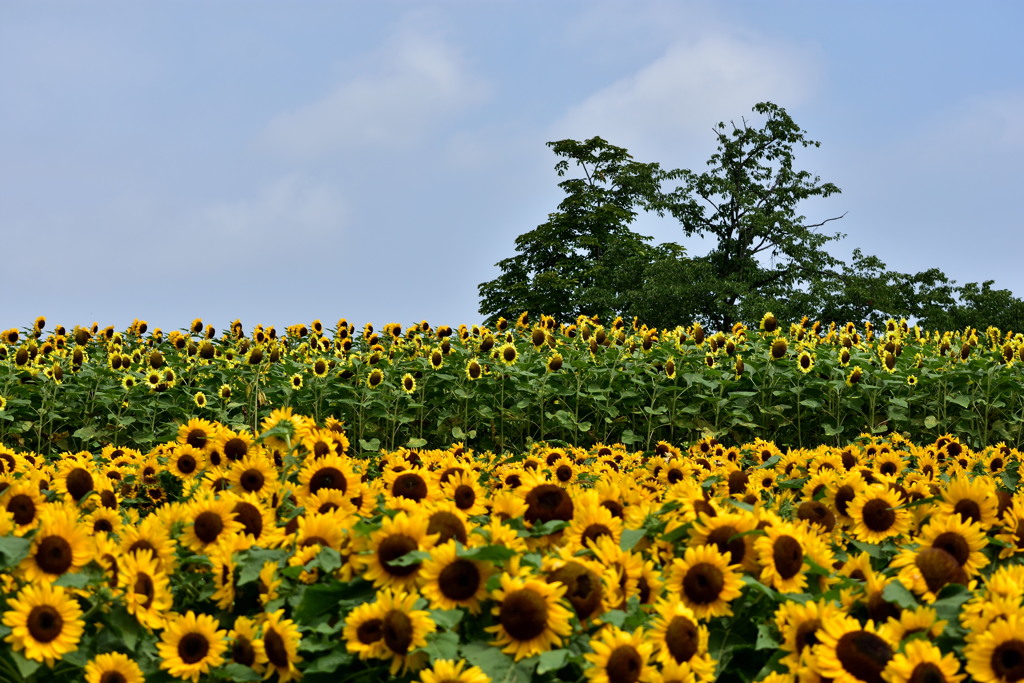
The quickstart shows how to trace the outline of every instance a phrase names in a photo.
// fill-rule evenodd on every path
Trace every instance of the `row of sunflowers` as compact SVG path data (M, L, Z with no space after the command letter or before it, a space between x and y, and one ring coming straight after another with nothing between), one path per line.
M578 446L538 443L513 455L474 450L459 442L443 450L399 448L366 456L354 453L344 424L278 408L251 430L197 417L178 424L173 438L142 450L119 444L53 455L14 446L0 448L0 677L6 680L116 682L199 680L506 682L582 680L613 683L676 681L998 682L1024 680L1024 496L1017 492L1021 455L1004 443L975 450L949 434L921 446L903 437L865 434L843 445L784 449L761 438L732 447L708 436L683 449L666 440L643 452L617 442Z
M332 416L345 422L354 451L361 453L462 443L479 450L522 451L535 441L588 447L602 441L650 451L658 441L692 442L708 434L736 444L763 438L784 446L842 445L865 432L878 435L902 433L929 441L951 432L975 448L1003 441L1020 448L1024 442L1024 335L994 329L935 332L892 320L883 328L802 321L784 323L768 313L757 327L711 332L697 324L659 330L619 319L603 324L588 318L560 323L545 315L483 326L384 325L380 330L340 320L330 329L319 320L281 330L258 325L247 331L239 320L220 332L200 319L168 333L136 320L127 329L48 326L45 319L0 333L0 440L33 450L95 450L108 443L150 449L174 436L174 427L194 415L255 431L271 409L289 407L320 422Z

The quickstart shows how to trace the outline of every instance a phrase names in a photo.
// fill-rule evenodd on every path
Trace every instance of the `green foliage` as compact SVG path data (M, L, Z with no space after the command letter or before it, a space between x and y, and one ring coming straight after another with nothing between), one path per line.
M573 161L585 176L560 182L567 195L546 223L516 239L516 255L497 263L502 275L479 286L480 310L492 322L500 317L513 318L524 310L570 319L582 315L637 317L650 326L667 327L694 321L728 331L735 322L756 323L766 310L794 320L804 315L827 322L868 321L879 324L889 317L913 319L933 329L985 328L1024 329L1024 303L1008 290L994 289L992 280L958 286L936 267L912 274L889 270L881 259L856 250L847 264L825 249L843 235L818 232L841 215L810 223L798 211L803 202L840 193L839 187L795 166L796 150L818 147L779 105L763 101L752 108L763 121L758 127L747 122L715 125L717 148L701 174L688 169L663 170L659 164L634 162L628 152L597 137L583 142L568 140L547 143L560 158L555 170L564 177ZM642 209L677 218L685 235L710 238L714 244L706 255L693 256L677 243L656 244L628 228Z

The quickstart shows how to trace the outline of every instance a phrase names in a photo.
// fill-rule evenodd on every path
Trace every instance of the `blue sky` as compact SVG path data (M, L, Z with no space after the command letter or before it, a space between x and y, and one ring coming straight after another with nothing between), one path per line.
M197 316L223 329L232 319L281 326L310 320L452 324L479 322L476 285L499 274L493 264L512 254L514 237L543 222L562 197L547 140L598 136L669 168L701 169L714 148L712 124L748 116L755 102L780 103L821 147L798 155L798 164L842 188L842 194L803 208L809 220L848 213L834 228L849 235L832 250L845 259L856 246L905 272L937 266L960 283L990 279L1024 297L1020 209L1024 139L1024 5L1017 2L933 3L485 1L415 2L23 2L0 0L0 271L0 328L26 326L40 314L54 323L126 326L136 316L164 329L182 328ZM703 252L670 219L641 219L638 231Z

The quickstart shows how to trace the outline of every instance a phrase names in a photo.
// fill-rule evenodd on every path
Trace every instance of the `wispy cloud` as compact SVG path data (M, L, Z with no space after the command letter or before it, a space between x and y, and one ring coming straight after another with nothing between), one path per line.
M346 200L337 188L295 175L289 175L273 181L248 198L217 202L198 210L186 221L190 232L205 236L207 240L266 245L276 238L321 237L339 234L344 228L348 211Z
M308 160L354 148L401 148L416 143L446 119L466 110L486 98L489 90L484 80L473 74L458 51L429 29L416 28L406 22L365 61L373 66L333 85L323 97L284 112L269 123L264 133L264 142L272 149L289 159Z
M718 121L742 117L758 101L770 100L788 108L805 100L812 91L819 74L812 57L794 46L772 42L755 35L717 33L672 44L658 57L633 73L599 90L569 109L552 128L552 134L562 137L585 138L598 135L615 144L652 151L684 149L697 139L704 148L710 138L710 127ZM658 160L666 161L660 153Z

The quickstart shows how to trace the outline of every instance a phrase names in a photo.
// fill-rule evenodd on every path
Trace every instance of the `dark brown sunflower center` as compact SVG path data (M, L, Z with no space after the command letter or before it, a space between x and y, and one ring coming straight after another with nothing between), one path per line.
M344 493L347 488L347 483L346 479L341 471L334 467L324 467L317 470L310 479L309 486L311 494L315 494L323 489L336 489Z
M459 601L465 601L472 597L479 589L482 577L478 568L472 561L465 559L458 559L441 570L438 579L438 586L442 594L450 600Z
M573 475L573 471L571 467L563 464L556 468L555 474L559 481L566 483L572 479Z
M102 673L98 683L127 683L127 680L121 672L115 671L106 671Z
M612 531L604 524L597 523L589 525L585 528L582 534L582 539L585 546L587 541L595 541L602 536L613 536Z
M265 478L261 471L255 468L251 468L244 471L241 475L239 481L241 486L245 491L252 492L259 492L263 487L265 482Z
M71 567L73 560L73 552L70 543L63 536L51 535L43 538L39 543L34 557L37 565L47 574L63 574Z
M955 558L949 553L941 548L929 547L920 550L915 559L915 563L925 581L928 588L931 592L936 593L947 583L957 583L966 584L967 578L964 571Z
M382 621L382 636L385 643L390 650L397 654L405 654L409 649L412 643L414 634L412 622L408 615L399 610L391 609L384 617Z
M287 669L289 666L289 659L287 647L281 635L274 629L266 629L263 638L266 655L271 664L280 669Z
M407 472L399 475L395 480L392 486L392 495L405 498L416 501L423 500L428 494L428 487L426 481L418 474L414 472Z
M323 458L330 454L332 450L329 444L322 440L316 442L313 447L312 451L315 459Z
M94 485L92 475L85 469L80 467L76 467L69 472L66 479L66 485L68 493L75 501L79 501L84 495L93 489Z
M179 472L186 475L193 473L197 468L197 460L190 454L186 453L181 455L176 461L176 465Z
M954 512L959 514L964 520L977 523L981 523L982 519L982 515L980 505L975 501L968 498L960 500L954 505Z
M183 636L178 643L178 655L185 664L194 664L204 659L209 651L209 642L205 635L194 632L190 632Z
M855 490L850 485L844 485L839 487L835 496L835 505L838 512L843 515L848 515L848 507L850 503L854 498L856 494Z
M439 534L438 544L442 544L448 540L454 538L464 544L467 542L468 536L465 526L461 519L455 514L449 511L442 510L432 514L429 518L427 532L429 534Z
M916 666L908 679L908 683L945 683L946 677L938 665L932 662L924 662Z
M572 519L574 508L572 499L568 493L559 486L552 484L541 484L532 488L527 494L525 500L528 508L524 514L524 519L532 524L543 523L554 520L568 521Z
M635 683L640 677L643 667L643 660L634 646L628 644L617 647L610 654L605 669L609 683Z
M238 460L245 456L248 450L248 446L244 440L238 437L233 437L224 443L223 450L225 456L232 461Z
M687 598L695 604L702 605L714 603L719 597L724 587L724 578L720 569L712 564L703 562L696 564L688 569L682 581L683 590Z
M196 536L205 544L210 544L217 540L224 527L224 523L219 514L212 511L204 511L198 515L194 521L194 531Z
M686 617L676 616L669 623L664 636L666 645L670 653L677 663L686 663L699 651L699 632L696 624Z
M476 496L475 492L471 486L463 484L458 486L455 490L453 496L456 506L461 510L468 510L475 504Z
M361 643L369 645L378 641L382 638L382 627L383 623L381 619L374 618L366 621L358 625L356 632L357 638Z
M801 544L798 540L788 535L783 535L776 539L773 545L773 560L777 573L784 579L789 579L799 573L802 567L804 554Z
M708 534L707 541L707 545L714 545L722 554L729 553L730 557L730 563L735 564L741 563L745 555L746 547L743 538L733 538L739 531L731 525L727 524L717 527Z
M836 657L845 670L856 678L867 683L884 683L881 674L893 654L891 647L881 637L866 631L859 630L849 632L840 637L836 645Z
M812 619L801 623L796 630L795 641L797 653L801 652L806 648L811 647L819 642L816 634L821 624L820 620L816 619Z
M186 443L195 448L201 449L206 445L208 438L205 430L201 428L194 428L188 432L186 439Z
M862 513L863 523L871 530L877 532L883 532L889 530L895 522L896 518L896 514L888 501L880 498L874 498L865 503Z
M258 540L261 536L263 525L263 521L262 516L258 508L254 505L244 501L239 501L234 507L232 511L236 521L242 523L244 528L244 533L249 534Z
M142 609L148 609L153 603L155 596L155 587L152 578L147 574L143 573L139 573L136 578L133 590L136 595L144 596L145 600L141 604Z
M407 553L418 549L418 544L415 539L404 534L391 534L382 540L377 549L377 558L385 572L394 576L405 577L417 571L421 563L415 563L403 566L394 565L390 563Z
M1018 639L1011 639L1002 642L993 649L990 661L991 667L998 680L1015 682L1024 679L1024 640Z
M944 550L956 559L957 563L962 567L966 564L970 556L971 550L968 542L961 534L949 531L941 534L933 541L932 546Z
M502 601L499 611L499 622L511 638L520 641L528 641L542 634L547 627L548 607L544 597L529 587L509 592Z
M117 509L117 499L115 493L109 490L103 490L99 495L100 501L103 507L110 509Z
M622 504L615 500L606 500L601 502L601 507L609 510L613 517L621 519L624 517L624 508Z
M250 666L255 662L256 656L256 652L250 640L246 637L242 635L238 635L232 645L231 655L232 661L239 663L245 666Z
M22 526L30 524L35 518L36 514L36 506L34 501L28 494L18 494L11 497L7 502L6 509L11 513L16 524Z
M819 501L812 500L803 502L798 508L797 515L799 519L808 521L821 527L825 532L831 532L835 525L835 517L831 510L824 504Z
M560 582L566 586L565 596L572 606L580 619L585 619L592 615L600 606L603 590L599 577L586 567L578 562L568 562L562 567L550 573L547 579L549 583Z
M28 631L33 640L40 643L48 643L59 637L63 629L64 621L58 610L50 605L39 605L31 609L26 621Z

